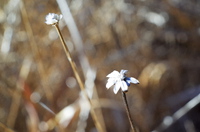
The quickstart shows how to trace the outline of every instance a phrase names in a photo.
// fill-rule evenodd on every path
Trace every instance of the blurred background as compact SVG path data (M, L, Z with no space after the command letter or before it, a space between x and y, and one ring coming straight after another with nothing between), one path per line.
M63 19L60 21L59 26L77 67L88 93L92 98L99 121L107 132L130 132L130 127L123 102L120 91L116 96L111 89L107 90L105 86L107 81L106 75L115 70L119 70L124 69L128 70L127 76L134 77L140 81L140 85L131 85L127 94L127 99L129 104L132 117L138 128L141 132L200 132L200 112L199 98L200 87L200 0L81 0L36 0L32 1L12 0L0 0L0 93L0 131L13 132L48 132L66 131L69 132L96 132L97 130L89 112L89 106L86 101L82 98L80 90L54 27L45 24L45 16L49 13L63 14Z

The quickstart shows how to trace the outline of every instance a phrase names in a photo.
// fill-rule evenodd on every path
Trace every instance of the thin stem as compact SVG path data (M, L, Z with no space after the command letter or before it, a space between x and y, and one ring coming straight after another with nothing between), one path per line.
M90 111L94 121L96 127L99 132L104 132L103 128L102 127L97 119L97 116L95 112L93 107L92 102L87 93L86 92L85 88L79 74L78 74L76 66L72 59L71 55L65 42L62 35L60 30L58 24L56 24L54 25L57 31L62 44L67 57L70 64L74 73L76 79L79 85L79 86L85 97L89 103L91 107L91 110Z
M126 93L122 91L122 95L125 106L127 115L128 115L129 120L132 130L134 130L134 132L138 132L136 131L136 127L133 122L130 112L127 100L126 95Z
M29 39L30 46L32 51L33 56L37 66L37 71L38 69L39 76L42 81L41 80L42 87L47 98L49 102L52 102L53 98L53 94L50 88L49 87L48 81L47 78L47 73L42 62L41 57L41 53L39 52L39 48L34 37L33 31L29 20L28 18L28 14L24 4L24 0L21 0L20 3L20 7L23 20L24 24L28 39Z

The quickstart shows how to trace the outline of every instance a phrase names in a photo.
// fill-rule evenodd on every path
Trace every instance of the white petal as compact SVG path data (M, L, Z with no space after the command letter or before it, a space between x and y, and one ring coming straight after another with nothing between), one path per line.
M111 77L107 80L110 81L115 81L116 83L117 78L113 77Z
M53 23L49 21L44 22L48 25L51 25Z
M63 16L62 13L61 15L60 13L59 20L61 20Z
M53 17L52 13L48 13L50 14L46 15L46 20L52 19Z
M123 92L128 91L128 87L125 81L121 81L121 87L122 91L125 91Z
M45 23L49 25L55 24L59 22L61 20L62 16L61 14L60 16L58 15L53 13L49 13L46 17L46 22Z
M111 86L115 84L116 81L114 79L110 78L109 78L107 82L106 87L107 89L111 87Z
M106 87L108 89L115 83L109 82L107 82Z
M132 77L130 77L130 82L135 84L139 84L139 81L136 79Z
M120 74L124 75L124 74L128 72L128 70L123 70L123 68L120 72Z
M119 90L121 86L121 82L117 82L115 85L113 90L116 95Z
M115 70L114 71L107 75L106 77L115 77L119 76L119 72Z
M59 22L57 20L53 19L46 21L45 23L49 25Z

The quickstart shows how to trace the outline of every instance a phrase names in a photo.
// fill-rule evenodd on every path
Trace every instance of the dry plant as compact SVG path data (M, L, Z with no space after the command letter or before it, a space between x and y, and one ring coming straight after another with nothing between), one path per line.
M116 95L119 90L121 87L122 92L122 96L125 106L125 107L127 114L130 124L131 128L134 132L138 132L136 130L136 126L132 119L128 103L126 95L126 92L128 92L128 86L130 86L130 83L139 84L139 81L136 79L132 77L126 77L126 72L127 74L128 70L121 70L120 73L118 71L115 70L106 76L109 77L108 82L107 80L106 88L110 88L113 84L114 85L114 89L113 90Z
M98 131L100 132L104 132L105 131L102 127L98 120L97 115L95 112L94 107L90 98L89 99L89 95L87 93L83 83L77 70L77 68L73 60L66 44L63 37L59 27L58 24L60 20L62 17L62 15L58 16L58 15L53 13L49 13L46 17L46 24L51 25L53 25L56 29L58 33L60 39L63 47L65 51L67 58L73 70L75 77L84 96L89 103L91 108L91 114L93 118Z
M200 5L199 1L190 1L186 0L176 1L165 0L161 1L155 0L150 1L118 0L68 0L46 1L37 0L33 1L13 0L0 0L0 93L0 131L12 132L16 131L25 132L36 132L34 131L49 132L65 131L72 132L95 131L99 129L98 131L119 132L126 132L130 131L130 124L133 131L150 132L148 131L163 132L173 132L182 131L189 132L200 131L198 124L200 123L198 118L199 114L200 72L200 47L199 43L200 39L200 31L199 27L200 19ZM140 81L139 85L130 86L128 93L125 93L126 89L121 88L122 92L122 97L118 94L114 94L105 88L107 74L115 69L122 69L120 68L128 69L130 75L134 75ZM55 12L63 15L63 19L59 21L59 27L52 28L44 24L44 17L50 12ZM67 55L71 62L66 61L66 54L60 45L59 34L63 36L61 39L63 46L68 48ZM90 110L94 111L97 117L93 121L93 115ZM115 92L119 90L118 86Z

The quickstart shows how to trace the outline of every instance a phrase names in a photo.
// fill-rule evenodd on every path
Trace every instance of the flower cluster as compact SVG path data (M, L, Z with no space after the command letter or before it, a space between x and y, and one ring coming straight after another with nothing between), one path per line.
M120 88L121 88L123 92L127 92L128 90L128 86L130 86L130 83L139 84L139 81L136 79L132 77L126 77L126 74L128 70L122 70L119 72L115 70L106 76L109 77L108 82L107 80L106 88L108 89L113 85L114 85L114 89L113 90L116 95Z
M54 25L58 23L62 18L62 15L58 15L53 13L49 13L46 17L46 22L44 22L48 25Z

